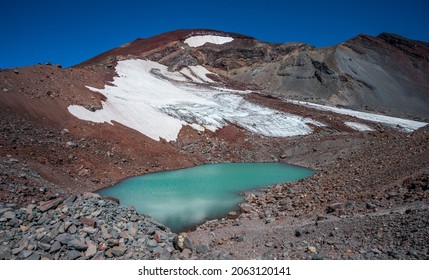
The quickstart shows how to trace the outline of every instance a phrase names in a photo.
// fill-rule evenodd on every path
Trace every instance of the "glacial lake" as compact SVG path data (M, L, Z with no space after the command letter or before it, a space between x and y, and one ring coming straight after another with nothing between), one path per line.
M315 171L297 166L280 163L222 163L220 164L208 164L190 168L146 174L141 176L132 177L121 181L115 185L98 191L101 196L111 196L119 199L121 205L134 206L139 213L147 214L169 227L172 231L177 233L185 229L191 228L208 220L217 218L226 217L228 212L239 209L238 204L244 202L241 192L260 189L278 183L294 181L307 177L315 173Z

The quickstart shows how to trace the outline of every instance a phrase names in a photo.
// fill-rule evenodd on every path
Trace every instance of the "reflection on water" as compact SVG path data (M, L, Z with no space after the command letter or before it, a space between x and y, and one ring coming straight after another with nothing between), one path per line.
M100 195L117 197L123 205L133 205L139 213L148 214L168 226L175 232L194 226L208 220L225 216L232 210L236 210L243 199L239 192L268 186L276 183L294 181L314 174L313 170L280 163L226 163L222 164L210 164L184 169L154 173L130 178L122 181L114 186L99 191Z

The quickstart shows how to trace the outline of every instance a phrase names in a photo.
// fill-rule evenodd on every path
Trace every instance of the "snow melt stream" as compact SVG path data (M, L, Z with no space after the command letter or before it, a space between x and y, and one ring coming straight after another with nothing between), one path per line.
M102 103L103 109L92 112L79 105L72 105L68 107L69 112L80 119L100 123L106 122L110 124L114 121L136 130L155 140L162 138L168 141L176 140L183 125L189 125L194 128L200 130L208 129L213 131L228 124L233 124L262 135L272 137L281 137L310 134L312 131L307 122L320 126L324 125L311 119L274 110L254 104L245 100L243 96L233 91L216 89L205 75L210 72L201 66L178 72L170 72L167 67L156 62L144 60L127 60L119 61L116 67L117 76L114 77L113 85L106 85L104 89L88 88L93 91L99 92L106 96L106 101ZM191 72L193 77L188 77Z

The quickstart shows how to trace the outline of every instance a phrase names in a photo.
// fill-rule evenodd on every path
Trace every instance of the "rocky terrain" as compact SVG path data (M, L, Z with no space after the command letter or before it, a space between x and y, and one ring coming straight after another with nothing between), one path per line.
M71 68L64 69L57 65L39 65L14 69L0 69L0 259L298 259L429 259L429 189L429 127L425 126L408 134L396 127L285 102L285 97L386 113L400 117L408 116L423 121L429 119L428 44L388 34L373 37L361 35L337 46L321 49L298 43L270 44L240 34L203 30L182 30L132 42ZM193 84L197 87L226 87L236 90L249 90L243 100L278 111L316 120L324 126L310 125L314 133L289 137L267 137L230 123L214 131L199 131L188 125L183 126L175 141L155 140L118 122L112 124L84 121L70 114L67 107L80 104L92 112L100 111L107 97L86 87L102 88L112 82L118 61L130 58L149 59L167 66L174 72L200 64L211 71L206 77L214 81L211 85ZM264 162L279 161L316 169L315 176L294 183L280 184L264 190L243 194L245 201L236 212L222 219L209 221L184 235L175 233L143 213L139 214L131 207L119 204L112 198L102 198L92 192L130 176L215 162ZM233 37L233 42L192 47L183 42L187 37L208 35ZM346 121L368 125L373 131L358 131L346 125Z

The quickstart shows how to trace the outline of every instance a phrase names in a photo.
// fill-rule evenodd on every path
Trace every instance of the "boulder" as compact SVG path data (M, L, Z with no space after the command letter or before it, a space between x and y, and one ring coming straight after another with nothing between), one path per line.
M88 246L85 242L83 242L80 240L76 238L73 238L68 244L69 247L75 249L79 251L83 251L87 250Z
M7 211L3 213L2 217L8 220L14 219L16 216L15 212L11 211Z
M60 234L54 239L57 241L61 243L62 244L67 245L73 238L70 234L64 233Z
M96 221L92 219L86 217L82 217L78 220L82 223L90 227L91 227L95 228L96 226Z
M85 253L85 257L90 258L96 255L97 251L97 246L92 242L91 241L88 245L88 247Z
M41 202L37 208L38 209L42 212L45 212L50 209L55 208L64 201L64 198L62 197L60 197L49 201Z
M61 243L59 241L55 241L51 246L49 250L49 254L55 253L59 251L61 248Z
M186 233L180 233L180 234L175 236L173 239L173 245L174 247L182 252L186 248L191 250L191 251L193 250L193 246L191 241L187 235Z
M104 199L112 201L116 203L116 204L120 204L120 203L119 199L115 198L116 197L107 196L103 196ZM130 221L136 221L137 219L133 220Z
M253 206L247 203L244 203L240 204L240 211L246 213L252 212L253 210Z
M113 255L114 256L119 257L123 255L124 255L124 254L127 250L127 248L121 245L119 246L113 246L115 247L111 248L111 252Z

